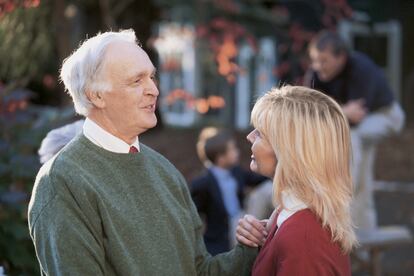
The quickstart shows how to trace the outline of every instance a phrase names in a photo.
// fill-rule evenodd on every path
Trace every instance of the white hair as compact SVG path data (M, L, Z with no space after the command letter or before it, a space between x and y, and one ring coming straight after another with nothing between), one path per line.
M82 115L87 116L92 105L86 95L86 91L97 92L106 92L111 89L111 84L100 78L105 52L109 44L116 41L121 41L137 43L135 32L131 29L123 30L124 31L99 33L95 36L84 41L77 50L74 51L70 56L65 59L61 68L60 77L64 84L66 89L73 99L74 105L76 112Z
M50 159L57 153L71 140L76 136L81 133L83 128L84 120L78 120L78 121L63 126L55 129L51 130L42 141L38 153L42 164L46 162Z

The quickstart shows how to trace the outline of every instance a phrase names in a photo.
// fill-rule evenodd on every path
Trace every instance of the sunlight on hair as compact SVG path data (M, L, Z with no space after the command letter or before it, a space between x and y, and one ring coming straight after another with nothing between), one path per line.
M331 98L313 89L297 86L285 86L278 88L274 88L258 100L253 109L251 118L253 126L259 130L269 142L277 157L278 161L273 181L274 191L274 200L283 206L281 198L282 191L288 190L305 203L318 217L321 221L323 226L330 229L334 241L340 243L343 250L348 253L356 243L356 239L350 217L350 204L352 196L352 182L350 172L351 153L350 136L348 123L338 104Z

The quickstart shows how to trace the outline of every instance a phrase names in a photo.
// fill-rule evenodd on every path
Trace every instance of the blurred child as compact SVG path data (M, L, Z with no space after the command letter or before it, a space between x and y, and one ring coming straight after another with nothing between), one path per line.
M228 131L210 127L202 130L199 136L197 147L198 154L201 161L206 166L206 171L201 175L193 180L191 184L191 194L199 213L205 222L206 230L204 236L204 240L208 251L213 255L227 251L235 244L235 229L238 220L241 216L243 212L244 189L246 185L256 186L267 178L243 169L239 165L239 150L233 137Z

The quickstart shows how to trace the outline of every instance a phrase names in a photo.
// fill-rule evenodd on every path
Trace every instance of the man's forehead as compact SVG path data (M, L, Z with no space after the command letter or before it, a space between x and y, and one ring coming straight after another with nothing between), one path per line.
M145 51L142 48L135 44L126 42L127 43L113 43L108 47L106 55L105 62L111 69L120 70L127 70L132 69L142 71L147 71L151 72L155 70L155 68Z
M132 55L139 55L146 56L146 54L144 50L136 44L131 42L119 41L115 41L110 43L107 47L106 51L106 58L113 58L120 59L124 58L127 59Z
M327 48L321 50L314 48L315 49L311 49L309 54L312 59L319 59L323 58L324 59L332 57L335 57L332 50Z

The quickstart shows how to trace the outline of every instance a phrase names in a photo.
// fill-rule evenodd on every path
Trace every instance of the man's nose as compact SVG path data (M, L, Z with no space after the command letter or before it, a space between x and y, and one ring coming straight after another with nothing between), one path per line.
M313 70L317 71L321 70L322 67L320 62L312 62L312 63L311 65Z
M151 96L157 97L159 95L159 91L157 86L153 80L151 83L151 85L150 83L146 89L146 93L149 95L153 95Z

